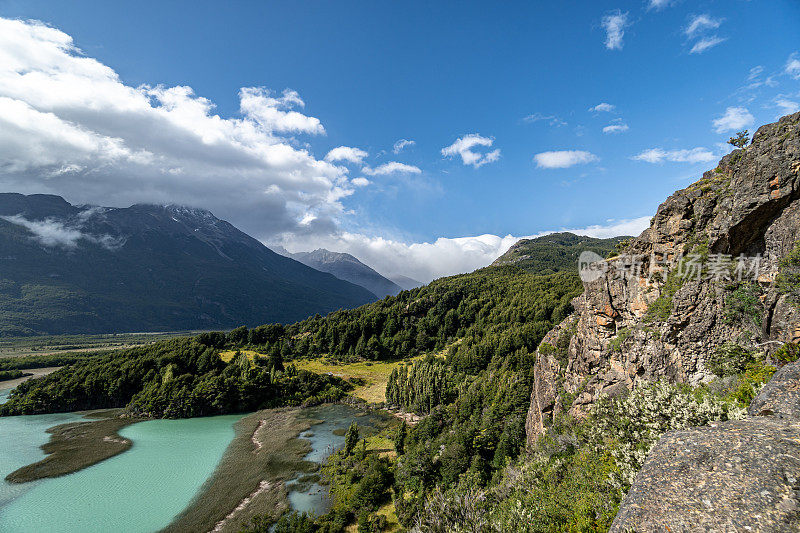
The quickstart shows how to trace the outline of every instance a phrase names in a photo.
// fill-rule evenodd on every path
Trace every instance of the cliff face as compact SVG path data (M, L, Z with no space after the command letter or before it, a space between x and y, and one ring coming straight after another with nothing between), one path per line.
M773 284L782 260L800 239L800 112L758 129L750 146L725 156L716 168L705 173L699 181L671 196L660 206L650 225L621 256L599 263L599 278L584 282L585 292L573 302L575 312L546 336L536 355L534 387L526 426L529 445L536 441L559 411L582 416L602 394L616 395L645 382L659 380L697 384L712 378L707 363L716 348L727 342L772 351L784 342L800 342L800 311ZM694 265L706 265L694 276Z

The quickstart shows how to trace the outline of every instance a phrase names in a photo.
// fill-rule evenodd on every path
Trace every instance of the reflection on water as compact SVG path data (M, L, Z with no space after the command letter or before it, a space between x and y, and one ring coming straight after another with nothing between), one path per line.
M361 436L372 434L380 428L381 416L371 414L340 404L328 404L303 410L302 416L307 419L321 422L313 425L311 429L301 434L300 437L310 442L312 448L304 459L322 464L330 454L344 446L344 433L354 421L358 424ZM321 515L330 510L331 504L327 487L317 483L298 483L303 475L299 474L287 484L288 498L293 510Z

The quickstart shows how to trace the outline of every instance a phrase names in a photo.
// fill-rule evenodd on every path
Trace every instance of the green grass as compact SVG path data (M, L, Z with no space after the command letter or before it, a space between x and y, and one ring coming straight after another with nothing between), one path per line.
M120 436L118 432L123 428L142 420L134 418L118 418L119 410L110 410L89 415L100 419L92 422L76 422L54 426L46 431L51 434L50 441L41 447L47 455L43 460L23 467L9 474L5 479L12 483L23 483L45 478L57 477L81 470L128 450L132 444L129 440Z
M363 383L355 387L351 394L369 403L376 403L385 402L385 393L390 374L403 361L385 362L363 362L339 364L318 359L307 359L292 362L299 368L319 374L329 374L349 380L353 380L357 383Z
M353 380L355 387L351 394L369 403L379 403L385 401L386 384L393 369L403 361L383 362L364 361L353 363L339 363L321 358L316 359L305 359L290 361L285 364L293 364L300 370L305 370L320 374L330 374L348 380ZM239 351L252 360L256 355L267 356L253 350L227 350L220 353L221 359L226 362L231 361L235 355Z

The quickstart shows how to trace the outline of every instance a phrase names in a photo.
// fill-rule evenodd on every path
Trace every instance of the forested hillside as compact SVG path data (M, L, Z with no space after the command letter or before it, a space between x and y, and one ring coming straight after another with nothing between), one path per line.
M26 382L0 409L2 414L36 413L106 407L126 407L131 413L161 417L186 417L228 412L239 412L279 405L338 400L351 386L341 379L293 370L292 359L321 356L333 361L407 360L427 353L407 368L402 365L391 378L387 398L391 404L428 416L408 434L405 460L390 467L398 489L408 496L396 501L397 511L405 524L414 519L435 487L451 487L464 474L484 486L507 462L517 457L525 443L525 418L533 377L532 354L547 331L572 312L570 301L582 288L576 274L565 273L537 276L508 265L438 280L426 286L351 310L343 310L290 325L271 324L249 329L242 326L227 333L205 333L193 338L163 342L150 346L82 359L45 378ZM220 351L246 348L264 355L251 362L241 354L225 364L219 356ZM346 523L355 516L347 504L330 516Z
M619 245L631 239L627 237L615 237L604 239L576 235L568 232L560 232L546 235L531 239L523 239L514 244L507 252L493 262L493 265L514 265L533 273L540 274L564 271L577 272L579 255L584 251L592 251L601 257L605 257L616 251Z

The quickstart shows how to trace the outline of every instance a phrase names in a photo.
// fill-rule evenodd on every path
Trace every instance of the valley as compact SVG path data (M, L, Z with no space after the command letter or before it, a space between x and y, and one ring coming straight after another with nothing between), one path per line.
M269 2L246 0L99 2L95 0L0 2L0 533L795 533L800 531L800 39L800 1L584 0L566 2Z

